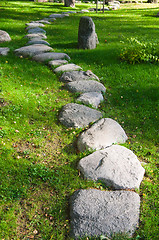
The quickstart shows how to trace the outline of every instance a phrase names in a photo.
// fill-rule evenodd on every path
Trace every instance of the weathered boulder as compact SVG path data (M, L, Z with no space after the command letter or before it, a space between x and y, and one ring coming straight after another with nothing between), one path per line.
M41 39L47 39L47 36L45 34L41 33L31 33L33 34L28 34L23 37L26 38L27 38L31 40L32 39L36 39L34 38L38 39L36 38Z
M46 31L44 29L37 27L33 28L28 29L28 34L42 33L46 34Z
M38 44L44 44L50 46L50 45L47 41L40 39L33 39L29 41L28 41L27 45Z
M64 0L64 3L65 7L70 7L74 8L75 6L75 0Z
M97 181L99 180L108 186L112 187L114 189L133 189L137 188L138 189L143 178L145 170L144 169L141 165L135 154L130 150L122 146L118 145L113 145L113 146L106 148L107 149L97 151L93 153L88 156L81 159L78 165L78 169L83 173L84 177Z
M85 16L80 19L78 34L78 47L84 49L92 49L96 48L96 43L97 45L98 41L97 35L95 31L95 25L91 17L87 17Z
M70 64L63 65L58 67L55 69L54 70L55 73L67 71L77 71L82 69L80 66L73 64L70 63Z
M93 237L99 237L102 235L110 237L115 233L126 233L131 236L138 226L139 220L140 202L140 198L138 194L134 192L130 191L102 191L95 189L90 189L86 190L79 190L75 192L70 199L70 209L71 227L70 236L75 239L77 239L88 236Z
M48 65L53 66L53 67L62 65L68 63L68 61L66 60L51 60L53 61L49 61L48 64Z
M77 98L77 101L81 102L88 105L89 104L96 108L98 107L98 106L101 102L102 101L104 100L103 95L99 92L87 92L89 93L84 93L80 95L81 96Z
M106 90L106 89L103 84L94 80L86 80L84 81L80 81L70 82L66 84L65 85L66 88L71 92L79 92L83 93L88 92L105 92Z
M37 54L38 54L51 51L52 50L53 50L52 48L43 44L32 44L34 45L25 46L15 50L16 51L14 51L16 55L26 57L30 56L31 57Z
M85 151L86 149L90 149L99 150L103 149L117 143L125 143L127 139L127 136L125 132L121 126L114 120L109 118L103 118L94 124L87 130L80 135L77 142L78 149L81 151Z
M85 80L89 80L93 79L99 81L99 78L89 70L87 71L79 71L65 72L61 75L60 80L60 81L65 82L71 82Z
M6 56L6 54L7 56L10 50L10 48L6 47L0 47L0 55Z
M0 43L4 42L11 41L11 39L9 35L6 31L0 30Z
M51 60L55 60L66 59L70 60L70 58L67 54L63 53L49 52L51 53L45 53L39 54L33 57L33 60L40 62L48 61Z
M98 119L102 117L102 116L101 112L98 111L90 108L83 105L78 104L74 103L68 103L70 104L66 104L62 109L59 115L59 119L61 123L67 127L77 128L81 128L85 127L89 125L89 123L97 121Z

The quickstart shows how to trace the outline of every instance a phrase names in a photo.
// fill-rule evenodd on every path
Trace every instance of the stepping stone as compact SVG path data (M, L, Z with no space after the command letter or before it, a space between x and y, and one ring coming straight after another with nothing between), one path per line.
M28 34L23 37L26 38L33 40L31 39L35 38L42 39L47 39L47 36L45 34L41 33L31 33L33 34Z
M102 235L110 237L116 233L126 233L131 236L134 232L138 226L139 222L140 202L140 198L138 194L134 192L130 191L102 191L95 189L89 189L87 190L79 190L75 192L70 199L70 209L71 227L70 236L75 239L80 239L87 236L92 237L99 237Z
M88 105L89 104L96 108L98 108L98 106L104 99L102 94L98 92L90 92L88 93L84 93L80 95L81 96L77 98L77 101L81 102Z
M89 70L87 71L79 71L65 72L61 75L60 80L60 81L65 82L81 81L82 80L89 80L93 79L99 81L99 78Z
M69 14L76 13L78 12L74 11L68 11L66 12L61 13L64 14L68 14L71 13Z
M6 31L0 30L0 43L4 42L11 41L11 39L9 35Z
M52 14L48 16L50 17L48 18L56 18L54 19L58 18L62 18L65 17L64 14Z
M52 22L56 21L56 18L45 18L42 20Z
M5 56L9 54L7 53L11 50L7 47L0 47L0 55L1 55Z
M88 13L90 11L86 9L84 9L79 12L81 13Z
M53 50L52 48L43 44L32 44L34 45L25 46L15 50L16 51L14 51L16 55L26 57L30 56L31 57L37 54L38 54L51 51L52 50Z
M33 60L40 62L48 61L51 60L55 60L66 59L70 60L70 57L68 55L64 53L59 53L51 52L49 53L45 53L39 54L33 57Z
M48 64L49 65L54 67L57 66L65 64L69 63L68 62L67 60L51 60L53 61L49 61Z
M81 134L78 138L77 144L79 151L84 151L87 149L100 150L108 147L114 144L121 143L125 143L128 138L125 132L121 126L114 120L109 118L105 118L101 119L90 127L90 128Z
M68 83L65 85L67 89L71 92L79 92L83 93L88 92L105 92L106 90L106 89L103 84L98 82L94 80L86 80L84 81L77 81Z
M66 104L62 109L59 115L59 119L61 123L67 127L80 128L81 128L85 127L89 125L89 123L97 121L98 119L102 117L102 116L101 112L98 111L90 108L83 105L78 104L74 103L68 103L70 104Z
M55 73L67 71L76 71L81 70L83 69L79 66L74 64L68 64L60 66L55 69L54 70Z
M28 29L28 34L41 33L47 34L46 33L46 31L44 29L38 27L34 28Z
M27 45L38 44L44 44L50 46L50 45L47 41L40 39L34 39L29 41L28 41Z
M26 29L34 28L39 27L45 27L45 25L41 23L37 22L32 22L24 24L28 27Z
M62 14L66 17L69 17L69 14L68 13L64 13Z
M31 23L39 23L48 24L52 24L47 20L41 19L43 20L34 21Z
M130 150L122 146L116 145L107 148L103 150L97 151L93 153L88 156L81 159L78 165L78 169L82 172L85 178L91 179L95 181L100 181L116 190L123 189L139 189L140 184L143 178L145 171L141 165L135 154Z

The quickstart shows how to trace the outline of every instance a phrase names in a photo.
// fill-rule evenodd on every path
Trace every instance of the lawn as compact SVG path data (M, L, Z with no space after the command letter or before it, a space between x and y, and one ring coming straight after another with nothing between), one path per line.
M78 153L76 146L76 140L82 129L68 129L60 124L58 120L58 113L65 104L76 101L76 97L63 88L63 84L59 82L58 78L48 66L24 58L20 58L14 55L13 50L25 45L27 41L24 37L26 33L25 28L25 23L30 21L48 17L51 13L72 10L59 3L36 3L29 1L0 1L0 29L8 32L12 38L11 42L0 44L0 48L7 45L11 50L8 56L0 56L0 68L1 88L0 105L1 111L0 122L0 239L6 240L31 239L49 240L54 239L62 240L69 239L69 199L73 192L78 189L97 188L103 190L105 186L83 179L76 168L79 160L89 153ZM98 76L107 89L103 102L100 106L103 116L116 120L125 130L129 138L125 146L134 152L142 163L146 171L143 181L138 192L141 198L140 226L132 239L156 240L159 234L158 227L158 202L159 198L158 187L158 175L159 160L158 139L159 68L159 64L145 63L130 64L120 60L121 49L130 47L126 39L135 38L142 42L154 43L158 44L159 18L155 17L159 9L159 5L145 4L121 4L121 8L116 11L108 11L103 14L92 12L83 14L79 13L56 21L45 27L47 33L48 41L56 52L65 52L71 57L71 61L86 70L90 70ZM97 48L93 50L78 50L77 45L78 28L80 17L84 15L91 16L95 24L99 42ZM76 4L75 10L90 8L91 4Z

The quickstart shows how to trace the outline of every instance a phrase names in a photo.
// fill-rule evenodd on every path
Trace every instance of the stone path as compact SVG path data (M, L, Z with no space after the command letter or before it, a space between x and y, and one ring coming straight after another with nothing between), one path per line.
M115 120L108 118L102 118L102 112L83 105L75 103L69 103L64 106L59 114L59 121L65 126L73 128L83 128L87 127L87 130L80 134L77 141L77 146L80 152L89 149L94 149L95 152L80 160L78 166L79 169L85 178L89 178L95 181L100 181L118 191L103 191L95 189L80 190L76 191L70 199L71 236L75 239L85 236L97 236L106 235L110 238L112 233L127 233L131 236L138 226L139 219L140 199L139 195L132 191L125 190L139 188L141 182L145 171L142 167L139 161L133 152L128 149L117 144L126 142L127 136L123 128ZM47 39L46 32L43 28L46 24L50 24L57 19L66 17L77 12L72 11L60 14L52 14L47 18L40 20L26 23L26 29L27 33L25 37L29 40L26 46L19 48L14 51L17 56L29 57L38 62L43 62L48 64L48 66L57 67L54 71L56 73L65 71L58 80L64 82L65 86L69 91L82 93L76 100L86 105L91 104L94 108L98 108L98 106L103 99L103 94L106 90L105 86L101 83L98 77L90 71L82 71L81 67L69 62L70 58L67 54L54 52L49 43L42 39ZM10 41L6 33L0 30L0 41L3 41L4 36ZM6 55L9 50L0 48L0 54ZM94 122L90 128L89 124ZM84 10L80 12L89 12Z

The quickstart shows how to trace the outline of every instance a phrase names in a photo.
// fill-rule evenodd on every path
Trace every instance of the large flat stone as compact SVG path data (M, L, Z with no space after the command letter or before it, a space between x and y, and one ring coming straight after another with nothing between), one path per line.
M69 63L71 64L66 64L58 67L55 69L54 70L55 73L69 71L77 71L83 69L79 66L74 64Z
M53 61L49 61L48 64L48 65L53 66L53 67L62 65L68 63L68 61L66 60L51 60Z
M0 47L0 55L6 56L6 54L7 56L10 50L10 48L6 47Z
M141 165L135 154L130 150L122 146L118 145L114 145L112 146L107 148L103 150L97 151L93 153L88 156L81 159L78 165L78 169L82 172L85 177L91 179L95 181L99 180L108 186L112 187L114 189L139 189L140 184L143 178L145 170L144 169Z
M33 57L33 60L40 62L42 62L52 60L58 60L65 59L70 60L70 58L67 54L63 53L49 52L51 53L45 53L39 54Z
M86 81L81 80L83 81L79 81L71 82L68 83L64 86L71 92L79 92L83 93L88 92L105 92L106 90L106 89L103 84L94 80L84 80Z
M31 22L34 23L38 23L47 24L51 24L48 20L42 19L41 20L33 21ZM47 17L47 19L48 19L48 18Z
M78 104L74 103L68 103L70 104L66 104L62 109L59 115L59 119L62 124L68 127L77 128L81 128L85 127L89 125L89 123L97 121L98 119L102 117L102 116L101 112L98 111L90 108L83 105Z
M87 130L80 135L77 142L78 149L81 151L85 151L86 149L90 149L99 150L103 149L117 143L125 143L127 139L127 136L125 132L121 126L115 120L108 118L103 118L94 124Z
M79 239L86 236L93 237L99 237L102 235L110 237L115 233L126 233L131 236L138 226L139 220L140 198L138 194L134 192L128 191L102 191L95 189L90 189L88 190L80 190L76 191L70 199L70 208L71 228L70 235L75 239Z
M32 39L36 39L34 38L38 39L36 38L41 39L47 39L47 36L45 34L41 33L31 33L33 34L28 34L23 37L26 38L27 38L31 40Z
M25 46L15 50L16 51L14 51L16 55L25 57L29 56L31 57L37 54L38 54L51 51L52 50L53 50L52 48L43 44L32 44L34 45Z
M50 16L49 14L49 18L56 18L54 19L59 18L64 18L66 16L63 14L51 14Z
M98 107L100 103L104 100L103 95L99 92L87 92L89 93L84 93L80 95L81 96L77 98L77 101L81 102L87 105L89 104L96 108Z
M31 23L26 23L27 29L26 27L27 30L32 28L41 27L45 27L45 25L41 23L37 22L29 22Z
M50 45L47 41L40 39L33 39L29 41L28 41L27 45L38 44L44 44L50 46Z
M28 29L28 34L42 33L46 34L46 31L44 29L37 27L33 28Z
M11 39L9 35L6 31L0 30L0 43L5 42L11 41Z
M60 81L65 82L71 82L85 80L91 80L91 79L99 81L99 78L89 70L87 71L79 71L65 72L61 75L60 80Z

